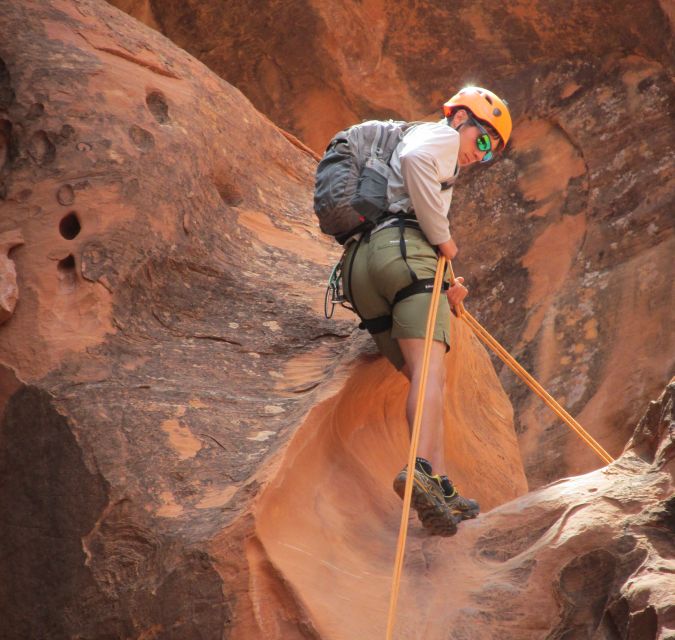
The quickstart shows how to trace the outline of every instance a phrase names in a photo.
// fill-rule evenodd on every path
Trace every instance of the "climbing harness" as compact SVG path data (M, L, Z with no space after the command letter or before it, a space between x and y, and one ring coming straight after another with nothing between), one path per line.
M411 226L418 229L420 228L417 222L408 222L404 216L398 216L397 225L399 229L399 244L401 255L411 277L413 284L418 281L418 277L414 270L410 266L407 259L407 250L405 238L405 230L406 226Z
M411 277L411 283L402 288L396 293L392 302L392 307L408 297L422 293L431 293L435 278L419 278L407 261L407 251L404 234L406 228L421 230L413 214L399 215L389 214L379 220L378 224L373 229L366 231L355 241L357 243L352 252L348 270L349 274L347 285L347 290L351 299L351 306L342 287L342 272L345 257L350 245L346 247L339 261L331 274L325 296L325 314L327 318L332 317L335 304L339 304L355 313L360 319L359 329L366 330L372 335L387 331L392 327L392 318L391 314L381 316L374 318L364 318L357 308L351 286L351 278L356 254L362 241L368 242L371 235L383 229L394 227L398 227L400 232L399 243L401 254ZM447 291L450 285L446 282L442 282L443 291ZM333 306L329 313L327 306L329 299Z
M508 352L502 345L495 340L465 308L462 302L455 307L456 315L467 324L476 336L496 353L499 358L515 373L607 464L613 462L613 458L592 437ZM412 494L413 473L407 475L402 514L392 581L392 586L386 634L386 640L392 640L407 534L407 526ZM422 367L418 398L424 398L428 372L433 332L446 262L445 256L441 256L438 262L427 320ZM414 469L420 433L423 402L418 400L415 412L408 463L408 469ZM450 283L453 287L456 280L450 261L446 264L450 273Z

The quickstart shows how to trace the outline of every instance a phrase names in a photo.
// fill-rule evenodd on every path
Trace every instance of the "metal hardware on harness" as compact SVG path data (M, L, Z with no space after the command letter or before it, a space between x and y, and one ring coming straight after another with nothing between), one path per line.
M344 254L333 268L329 277L328 284L326 290L324 302L324 314L327 319L332 318L336 305L340 305L347 309L353 311L352 306L347 302L342 285Z

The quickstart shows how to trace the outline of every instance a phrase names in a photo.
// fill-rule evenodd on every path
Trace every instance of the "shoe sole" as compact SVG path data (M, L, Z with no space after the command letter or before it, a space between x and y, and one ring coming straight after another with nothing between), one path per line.
M420 472L416 470L413 477L413 486L411 504L415 510L424 528L434 535L448 537L454 535L457 531L457 524L461 521L461 517L456 517L448 508L443 498L435 494L432 483ZM394 481L394 490L402 500L405 494L406 474L399 474Z
M455 509L450 511L454 514L459 517L463 520L474 519L479 515L480 511L478 510L474 510L464 511Z
M473 509L463 510L456 508L449 507L450 511L455 515L461 517L462 520L473 519L479 515L480 511L480 507Z

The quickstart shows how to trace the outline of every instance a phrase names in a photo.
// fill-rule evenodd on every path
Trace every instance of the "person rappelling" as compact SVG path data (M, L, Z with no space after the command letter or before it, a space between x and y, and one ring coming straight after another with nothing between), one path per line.
M453 189L460 168L476 163L488 164L506 147L513 127L507 103L491 91L473 86L464 88L444 104L444 118L438 122L367 121L334 135L316 172L315 207L322 231L335 237L346 248L328 283L333 302L348 302L374 340L379 350L410 382L405 416L411 429L419 401L424 403L412 490L412 503L423 526L434 535L454 535L461 520L476 517L480 511L477 501L461 496L448 476L443 450L444 356L451 346L449 333L450 311L459 307L468 293L461 277L443 283L446 295L440 297L433 333L424 397L420 397L425 330L439 256L451 261L459 251L451 235L449 215ZM403 498L408 472L406 465L393 481L394 490Z

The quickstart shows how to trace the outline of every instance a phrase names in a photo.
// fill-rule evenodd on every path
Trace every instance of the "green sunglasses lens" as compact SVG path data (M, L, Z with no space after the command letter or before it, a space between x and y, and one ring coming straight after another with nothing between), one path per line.
M477 146L479 150L484 152L486 151L490 151L492 146L489 136L486 134L482 134L477 137L476 142Z

